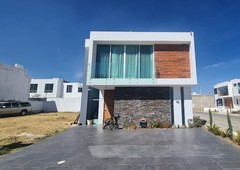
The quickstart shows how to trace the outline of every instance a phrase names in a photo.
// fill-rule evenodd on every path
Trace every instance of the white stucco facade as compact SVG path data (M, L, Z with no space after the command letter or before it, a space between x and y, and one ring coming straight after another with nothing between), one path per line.
M173 89L173 94L172 98L173 102L173 112L174 120L173 124L181 126L187 122L188 120L193 118L192 107L191 91L191 87L197 84L196 67L195 54L194 37L192 32L178 32L174 33L168 32L90 32L90 38L85 40L85 67L84 71L83 94L84 99L81 105L81 114L80 121L82 124L86 124L88 99L87 101L88 93L88 89L91 87L95 88L99 90L98 109L98 123L102 125L104 118L104 92L107 90L113 90L117 87L168 87ZM187 44L189 47L189 63L190 77L172 78L156 78L154 74L152 78L96 78L95 74L96 72L96 61L97 49L98 45L106 45L104 44L119 45L124 45L125 50L127 45L148 45L163 44L178 45ZM153 68L152 72L155 73L155 67L154 52L153 54ZM126 55L126 50L124 52L124 65L126 61L125 57Z
M36 84L37 86L37 90L35 92L31 92L31 88L30 91L30 98L47 98L58 97L62 97L63 95L63 80L59 78L54 78L52 79L31 79L31 84ZM48 84L52 84L53 86L52 92L46 91L45 90L45 85Z
M0 100L14 100L27 101L29 93L28 94L30 82L30 77L27 73L27 72L24 68L24 67L18 64L15 64L15 66L13 66L2 64L0 62Z
M234 111L239 111L240 109L240 79L232 79L232 80L219 83L215 85L214 86L215 105L219 111L228 111L226 110L231 109Z

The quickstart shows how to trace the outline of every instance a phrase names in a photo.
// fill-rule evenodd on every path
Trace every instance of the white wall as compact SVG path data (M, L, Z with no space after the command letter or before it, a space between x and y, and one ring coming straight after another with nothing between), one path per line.
M182 119L181 104L181 94L180 87L173 87L173 99L174 115L174 125L178 126L182 126Z
M57 97L62 97L63 91L63 80L58 78L55 78L51 79L31 79L31 84L38 84L37 92L35 93L30 93L30 98L40 98ZM48 92L50 93L45 93L45 84L53 84L53 91L52 93Z
M55 111L58 112L80 112L80 108L81 98L64 98L66 99L60 98L50 98L52 99L47 99L47 101L45 102L43 110L47 112Z
M104 110L104 90L99 90L99 101L98 116L98 124L103 124L103 120Z
M43 112L43 109L45 101L29 101L29 102L32 106L32 112L38 113L39 112Z
M185 116L185 123L188 127L188 119L193 119L193 113L192 102L191 87L187 86L188 87L184 87L184 100Z
M82 92L81 94L81 92L78 92L78 88L82 88L82 84L80 83L63 83L63 98L70 98L81 97ZM67 86L70 85L72 86L72 91L71 93L67 93Z
M11 66L2 64L0 64L0 100L15 100L26 101L28 100L29 90L30 78L23 66L16 64L15 66Z
M66 99L60 98L50 98L45 101L28 101L31 103L33 112L80 112L80 108L81 98L64 98Z

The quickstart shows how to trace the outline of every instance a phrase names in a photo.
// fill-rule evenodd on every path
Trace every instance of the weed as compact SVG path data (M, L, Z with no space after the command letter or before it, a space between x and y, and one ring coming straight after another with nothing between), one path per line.
M234 136L234 141L238 143L240 146L240 131L237 131L237 133L235 137Z
M221 127L219 127L215 124L211 127L212 126L208 126L208 131L209 131L216 135L221 135L222 134L222 130L219 128Z

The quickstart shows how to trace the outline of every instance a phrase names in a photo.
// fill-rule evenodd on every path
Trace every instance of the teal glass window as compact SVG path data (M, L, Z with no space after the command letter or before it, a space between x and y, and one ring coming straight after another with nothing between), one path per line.
M152 78L153 76L153 46L151 45L141 45L140 48L140 78Z
M152 78L153 76L153 46L151 45L98 45L97 48L96 62L95 73L95 78Z
M96 64L95 77L98 78L108 78L109 76L109 72L110 50L110 45L98 45L97 48Z
M124 59L124 46L122 45L112 45L111 48L111 78L123 78Z
M126 68L125 77L128 78L138 78L139 62L139 46L137 45L127 45L126 48Z

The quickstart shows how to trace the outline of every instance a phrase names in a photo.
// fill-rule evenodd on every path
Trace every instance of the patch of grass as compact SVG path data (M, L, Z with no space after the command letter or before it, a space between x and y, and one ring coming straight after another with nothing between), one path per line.
M12 152L22 147L24 147L45 139L50 136L52 136L62 132L72 127L71 123L75 120L79 113L44 113L40 114L34 114L25 116L7 117L0 119L0 156L7 153Z

